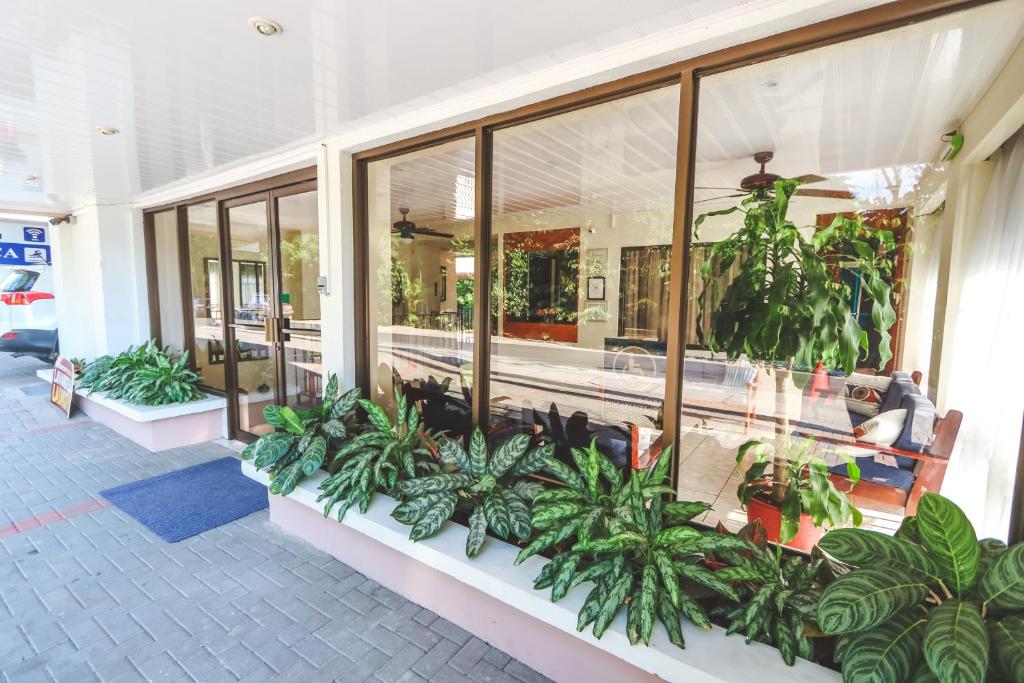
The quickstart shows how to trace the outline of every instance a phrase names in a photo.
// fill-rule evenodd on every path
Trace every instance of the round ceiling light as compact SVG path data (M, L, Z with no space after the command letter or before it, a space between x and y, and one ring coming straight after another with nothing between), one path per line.
M253 17L248 20L248 25L261 35L267 37L276 35L282 32L282 27L277 23L269 19L262 17Z
M102 135L110 136L118 134L120 131L116 128L104 126L100 126L95 129Z

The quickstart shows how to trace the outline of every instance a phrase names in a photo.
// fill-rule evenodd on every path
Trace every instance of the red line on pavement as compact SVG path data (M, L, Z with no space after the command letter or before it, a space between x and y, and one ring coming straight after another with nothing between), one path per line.
M0 538L4 538L55 522L90 513L103 508L109 507L110 503L104 499L86 501L31 517L16 521L5 527L0 527Z

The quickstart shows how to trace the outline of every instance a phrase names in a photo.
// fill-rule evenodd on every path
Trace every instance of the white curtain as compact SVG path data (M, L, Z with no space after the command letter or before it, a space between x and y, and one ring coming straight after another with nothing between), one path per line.
M1002 145L979 222L966 246L964 278L960 284L961 295L955 318L947 402L964 413L964 421L942 491L965 509L980 537L1006 538L1024 413L1024 363L1020 355L1024 333L1024 129Z

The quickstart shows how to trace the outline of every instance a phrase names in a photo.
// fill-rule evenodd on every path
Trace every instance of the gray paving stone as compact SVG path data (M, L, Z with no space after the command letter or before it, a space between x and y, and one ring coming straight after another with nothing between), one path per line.
M265 510L175 544L166 544L119 509L107 507L0 538L0 681L70 683L191 680L203 683L277 681L316 683L323 681L433 681L502 680L499 675L532 683L547 680L458 627L272 525ZM45 395L26 396L19 387L36 384L34 359L14 359L0 353L0 526L88 501L102 501L98 491L232 454L219 444L204 444L152 454L79 413L67 423L48 406Z

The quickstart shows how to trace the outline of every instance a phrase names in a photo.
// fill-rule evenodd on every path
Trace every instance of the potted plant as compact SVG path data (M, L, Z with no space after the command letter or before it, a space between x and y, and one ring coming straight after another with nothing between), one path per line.
M703 214L695 220L695 234L707 217L744 213L743 227L712 246L700 273L704 286L698 300L701 321L710 302L719 297L717 283L738 261L738 270L712 312L709 330L698 325L698 336L713 351L725 351L731 359L744 354L776 379L776 441L770 466L760 458L751 466L760 468L757 477L744 477L749 481L770 481L750 492L750 498L781 511L787 504L791 514L797 502L808 515L803 523L811 524L815 515L809 505L814 499L805 494L794 495L789 489L807 490L807 478L821 469L804 466L794 468L788 464L790 430L785 398L794 366L853 372L860 354L869 348L868 335L852 312L850 287L837 276L838 265L857 271L865 294L870 300L872 321L879 338L877 350L881 368L892 358L889 330L897 318L891 303L891 256L896 244L892 232L866 226L858 216L837 215L830 225L819 229L798 227L787 216L790 200L800 181L776 180L773 190L758 190L735 207ZM842 493L829 491L827 496L846 501ZM748 506L748 516L752 522L761 506L755 506L753 514ZM762 520L770 533L771 520Z
M770 540L786 544L809 553L823 535L823 527L826 523L832 527L852 522L856 526L860 525L863 515L830 480L828 467L822 460L813 458L813 438L796 441L785 437L774 441L751 440L741 446L737 454L737 463L742 464L749 454L755 456L737 489L737 496L747 510L750 521L760 522L764 527ZM777 506L760 494L772 484L771 478L764 476L768 466L777 467L779 462L784 462L786 484L782 505ZM854 459L848 457L847 465L851 488L859 481L860 473ZM780 447L787 450L779 455Z

